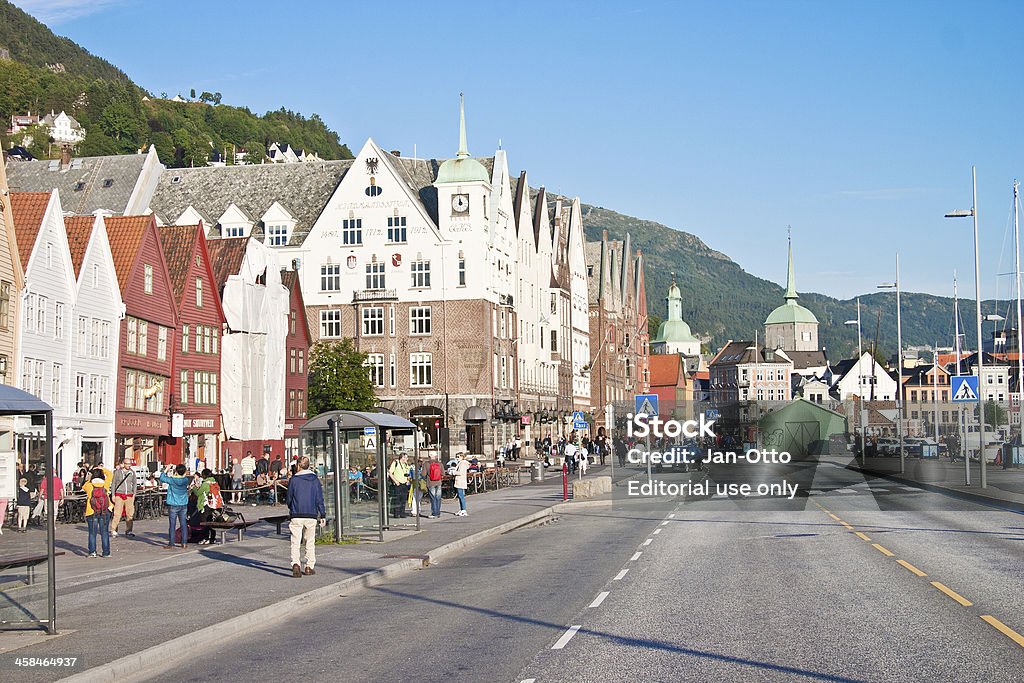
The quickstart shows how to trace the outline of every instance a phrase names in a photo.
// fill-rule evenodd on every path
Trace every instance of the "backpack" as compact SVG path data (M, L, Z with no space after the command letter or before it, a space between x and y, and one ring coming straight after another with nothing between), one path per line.
M90 495L90 506L95 514L105 514L109 511L110 505L110 498L104 486L94 486Z
M211 481L206 495L206 506L215 509L222 509L224 504L219 484L215 481Z
M428 470L428 479L431 481L441 481L443 477L442 467L438 461L431 461Z

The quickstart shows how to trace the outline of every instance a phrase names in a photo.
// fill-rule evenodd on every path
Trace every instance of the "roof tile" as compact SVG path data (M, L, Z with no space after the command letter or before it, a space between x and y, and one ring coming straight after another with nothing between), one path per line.
M145 216L113 216L105 218L105 222L116 272L122 296L124 296L133 264L146 230L154 219L152 215Z
M27 268L50 198L51 192L11 192L10 200L19 252L23 268Z
M158 229L168 269L168 273L174 290L176 305L180 303L185 289L186 281L191 265L194 247L201 225L165 226Z
M222 290L228 277L239 273L246 251L249 237L241 238L225 238L208 240L207 244L210 256L211 264L218 289Z
M76 279L79 277L84 258L94 227L96 220L94 216L67 216L64 221Z

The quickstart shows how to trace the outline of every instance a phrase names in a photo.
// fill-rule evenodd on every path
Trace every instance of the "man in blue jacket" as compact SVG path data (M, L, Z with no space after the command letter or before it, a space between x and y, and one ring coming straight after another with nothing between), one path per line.
M287 492L287 501L290 517L292 577L314 574L316 529L318 525L322 527L325 523L326 513L322 486L318 477L310 469L309 457L303 456L297 461L297 471L289 480ZM304 572L300 567L300 547L302 542L305 533L305 542L306 562Z
M167 485L166 504L168 508L169 527L168 536L168 544L163 548L172 550L175 546L175 529L176 521L180 522L181 536L181 548L187 547L188 539L187 515L188 499L188 488L192 478L185 476L187 470L185 465L179 463L174 470L174 475L163 471L160 476L160 481Z

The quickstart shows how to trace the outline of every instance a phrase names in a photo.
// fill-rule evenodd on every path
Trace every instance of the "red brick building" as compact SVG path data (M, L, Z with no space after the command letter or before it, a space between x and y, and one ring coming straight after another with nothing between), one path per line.
M196 457L212 468L226 466L220 457L219 438L221 432L220 381L221 358L220 339L225 319L218 292L202 223L194 225L160 227L159 232L177 307L179 341L173 348L172 387L169 403L174 415L181 414L181 437L167 442L166 462L191 464Z
M288 459L299 454L299 432L307 417L308 359L310 336L304 302L296 271L282 271L281 276L282 284L289 289L289 326L286 341L288 360L285 385L286 389L285 427L284 433L286 454Z
M105 219L116 274L125 306L125 316L120 329L115 430L116 460L123 456L138 463L156 461L167 462L166 449L172 441L170 427L169 394L177 326L176 303L155 219L150 216L112 216Z

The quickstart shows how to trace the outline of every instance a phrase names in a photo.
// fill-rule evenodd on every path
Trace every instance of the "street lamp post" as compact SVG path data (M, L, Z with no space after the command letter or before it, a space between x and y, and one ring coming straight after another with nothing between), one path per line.
M858 382L858 400L857 404L858 412L858 424L860 427L860 446L862 466L866 466L866 438L864 421L863 390L863 378L860 367L862 356L861 309L859 296L857 299L857 320L844 321L846 325L856 325L858 337L858 355L856 363L856 367Z
M899 274L899 254L896 253L896 278L894 282L880 284L878 288L895 288L896 298L898 349L897 357L898 363L897 392L896 398L898 422L897 426L899 443L900 473L905 473L905 457L903 445L903 422L902 379L903 369L902 352L901 297Z
M982 316L981 309L979 241L976 178L976 168L972 165L972 208L968 210L955 210L945 214L945 218L957 218L972 217L973 221L975 262L976 316L976 328L978 352L978 360L979 406L984 395L983 356L981 351L982 341ZM987 488L986 465L984 455L984 436L980 428L982 415L979 415L979 440L980 488Z

